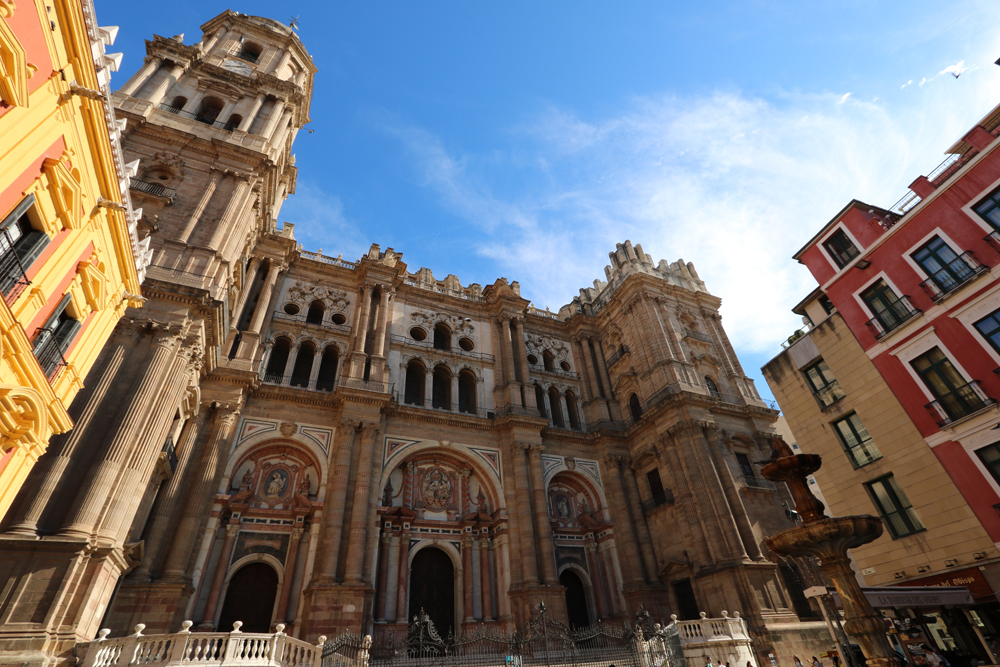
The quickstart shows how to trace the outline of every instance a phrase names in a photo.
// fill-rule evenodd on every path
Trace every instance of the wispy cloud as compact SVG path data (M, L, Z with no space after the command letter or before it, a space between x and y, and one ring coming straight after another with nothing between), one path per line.
M325 254L331 254L335 242L337 254L342 254L344 259L353 261L366 252L371 241L362 233L358 224L345 216L343 203L337 195L322 190L310 182L300 180L297 185L295 195L287 200L281 211L281 219L291 221L295 224L294 234L296 239L306 250L323 252L326 244Z

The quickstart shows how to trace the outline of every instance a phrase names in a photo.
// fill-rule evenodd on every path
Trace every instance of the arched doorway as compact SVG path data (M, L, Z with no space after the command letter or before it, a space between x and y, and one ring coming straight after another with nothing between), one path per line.
M450 558L443 550L433 547L428 547L417 552L412 561L409 579L410 584L409 619L411 619L423 609L433 621L440 636L445 637L450 631L455 632L454 569Z
M569 625L573 628L583 628L590 624L586 593L584 584L580 577L570 569L566 569L561 574L559 580L566 589L566 597Z
M269 565L259 562L247 564L236 572L230 580L224 603L217 626L218 631L231 631L235 621L243 621L242 632L269 632L277 593L278 579L277 572Z

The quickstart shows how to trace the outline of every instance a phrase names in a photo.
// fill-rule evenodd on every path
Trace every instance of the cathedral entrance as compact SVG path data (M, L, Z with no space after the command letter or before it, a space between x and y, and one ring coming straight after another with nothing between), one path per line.
M242 621L243 625L240 629L244 632L269 632L277 593L278 577L276 572L270 565L258 562L246 565L234 574L231 578L216 630L226 632L231 631L233 622Z
M583 628L590 624L585 587L579 576L570 569L565 569L559 577L560 582L566 589L566 601L570 628Z
M454 570L451 559L439 548L429 547L421 550L413 557L409 579L410 584L409 615L410 620L423 609L431 619L442 638L446 637L450 631L456 633L455 620Z

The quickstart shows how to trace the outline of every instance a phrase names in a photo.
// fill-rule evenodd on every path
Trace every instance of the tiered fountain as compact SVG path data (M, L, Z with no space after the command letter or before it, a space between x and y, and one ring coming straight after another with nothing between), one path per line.
M868 515L831 518L826 516L823 503L812 494L806 477L821 468L822 460L818 454L794 454L790 447L779 437L771 460L761 470L762 475L769 480L786 482L794 496L797 510L802 520L802 525L779 533L767 539L766 544L776 554L788 556L811 556L819 559L821 571L834 582L844 610L846 632L858 641L870 667L900 667L902 662L894 651L886 635L887 627L885 621L866 599L852 570L847 550L876 540L882 533L883 525L880 519Z

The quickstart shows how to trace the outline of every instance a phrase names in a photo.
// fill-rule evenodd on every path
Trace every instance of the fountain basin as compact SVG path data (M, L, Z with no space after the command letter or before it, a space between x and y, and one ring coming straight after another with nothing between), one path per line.
M819 519L778 533L765 540L767 547L777 554L788 556L814 556L824 562L832 558L846 557L846 550L872 542L882 534L884 527L880 518L866 515Z

